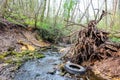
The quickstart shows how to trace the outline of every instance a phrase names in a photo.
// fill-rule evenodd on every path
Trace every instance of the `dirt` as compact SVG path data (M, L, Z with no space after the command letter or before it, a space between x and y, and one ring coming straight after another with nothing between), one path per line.
M0 19L0 55L3 54L4 54L4 52L12 51L21 52L24 46L27 47L27 46L31 48L30 49L34 50L35 49L40 49L42 47L49 46L50 44L43 41L39 41L35 38L35 34L36 36L37 34L36 32L32 32L32 31L18 24L14 24L7 21L3 19ZM2 59L0 56L0 80L13 80L13 78L15 75L15 73L14 73L18 67L18 66L14 64L4 63L3 64Z
M104 60L100 61L102 62L95 62L95 64L96 65L92 66L92 70L95 74L99 75L104 78L108 80L114 80L115 77L117 79L115 80L119 79L120 80L120 57L114 57Z
M35 35L37 35L37 33L35 32L31 32L30 30L26 30L28 29L23 27L23 26L11 23L9 23L9 22L4 20L4 23L0 23L0 53L7 51L12 48L13 50L14 48L14 50L19 52L20 51L22 46L24 45L19 42L21 42L32 45L33 46L37 48L40 47L48 46L49 44L46 43L42 41L41 42L37 40L36 41Z

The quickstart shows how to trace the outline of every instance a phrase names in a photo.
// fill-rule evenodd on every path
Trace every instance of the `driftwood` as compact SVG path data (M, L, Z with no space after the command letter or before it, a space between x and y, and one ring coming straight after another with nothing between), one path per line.
M109 38L108 36L110 33L104 31L99 29L97 29L97 23L99 23L99 22L106 14L105 10L104 12L103 10L102 14L98 20L93 20L89 22L87 28L84 29L79 31L77 43L76 41L75 45L67 52L70 54L66 55L66 58L71 60L72 62L77 63L82 63L84 61L93 61L98 60L105 59L109 57L115 56L119 56L116 54L120 49L120 44L111 42L110 40L109 42Z

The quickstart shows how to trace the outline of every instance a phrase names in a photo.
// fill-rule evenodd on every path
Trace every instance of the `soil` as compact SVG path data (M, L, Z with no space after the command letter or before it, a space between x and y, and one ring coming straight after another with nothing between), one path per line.
M27 29L20 25L11 23L5 20L1 19L0 20L0 55L3 54L5 53L3 52L12 51L20 52L22 51L22 47L26 45L29 45L36 49L40 49L42 47L49 46L50 44L43 41L38 41L35 37L36 34L37 36L37 33ZM14 80L12 79L15 75L14 71L15 73L17 66L17 65L14 64L4 63L1 61L1 57L0 60L0 80L2 79L3 80Z
M36 48L47 46L50 45L42 41L41 42L37 40L36 41L35 35L37 35L37 32L32 32L32 30L28 30L28 29L23 27L20 25L10 23L6 21L3 22L5 23L0 23L1 24L0 27L0 53L8 51L11 47L12 48L16 51L20 51L22 46L23 45L19 43L21 42L32 45L33 46ZM7 25L4 25L5 24Z
M114 79L119 80L120 80L120 57L113 57L105 60L103 60L99 62L95 62L95 64L96 65L92 66L92 70L95 74L99 75L104 78L108 80L116 80Z

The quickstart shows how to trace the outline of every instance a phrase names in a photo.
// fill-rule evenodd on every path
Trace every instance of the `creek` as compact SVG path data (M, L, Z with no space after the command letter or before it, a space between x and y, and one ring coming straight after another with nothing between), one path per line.
M30 60L23 64L17 72L16 72L14 80L84 80L83 78L79 76L80 77L76 77L75 75L73 76L69 76L71 75L67 76L62 76L60 75L61 73L60 69L58 68L59 64L62 64L63 63L61 59L62 55L63 56L62 54L57 52L58 51L54 51L50 49L51 50L47 50L42 53L46 56L43 58L34 60ZM96 78L93 74L92 77L90 74L89 77L90 79L87 80L102 80L104 79L100 79Z

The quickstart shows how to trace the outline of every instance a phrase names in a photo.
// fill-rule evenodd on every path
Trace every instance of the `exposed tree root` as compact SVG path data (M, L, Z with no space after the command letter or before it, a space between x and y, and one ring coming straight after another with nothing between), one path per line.
M87 28L84 29L80 31L79 30L78 39L74 46L70 49L68 53L69 53L71 54L67 55L67 58L71 59L72 62L77 63L82 63L84 61L93 61L98 60L105 59L109 57L116 56L120 56L117 54L120 49L120 44L117 43L117 44L110 41L109 40L109 36L108 38L109 33L98 29L97 28L96 26L99 21L101 20L104 15L106 15L106 14L103 10L103 12L99 20L94 20L89 22Z

